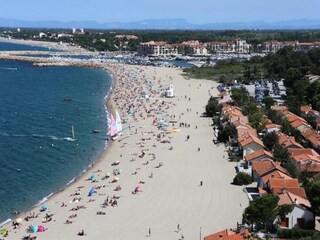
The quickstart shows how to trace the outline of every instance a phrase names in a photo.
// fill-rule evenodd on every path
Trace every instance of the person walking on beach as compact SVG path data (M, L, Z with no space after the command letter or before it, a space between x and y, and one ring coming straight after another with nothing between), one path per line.
M181 231L180 230L180 225L178 223L177 228L177 232Z
M148 233L149 233L149 237L151 237L151 228L149 228Z
M200 186L203 186L203 181L200 181Z

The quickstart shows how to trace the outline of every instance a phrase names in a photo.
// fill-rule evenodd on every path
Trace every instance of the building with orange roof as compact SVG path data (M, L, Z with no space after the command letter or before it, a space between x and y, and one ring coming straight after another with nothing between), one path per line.
M138 47L138 54L140 55L149 56L147 55L154 56L170 56L177 55L178 53L178 49L177 47L166 43L167 42L161 41L150 41L148 42L144 42L139 44Z
M259 149L259 150L253 152L245 156L244 155L244 160L248 162L250 165L254 162L258 162L262 160L263 159L267 159L265 158L269 159L273 158L273 155L269 152L263 149Z
M289 110L288 109L286 106L274 105L272 107L271 105L271 110L275 110L276 111L279 113L280 113L285 110Z
M240 122L248 125L249 123L249 121L248 116L231 116L230 121L232 123L237 122L235 121L240 121Z
M250 135L249 133L249 135L239 141L239 146L242 148L243 152L243 156L245 156L251 153L259 150L264 149L265 146L264 145L262 141L256 136Z
M243 128L237 128L237 138L240 143L243 139L244 139L251 135L252 136L253 136L257 137L258 135L256 129L252 128L247 129Z
M297 142L296 142L294 137L292 136L287 135L281 132L277 132L277 134L279 138L279 145L284 148L303 148L303 146Z
M286 177L291 178L287 170L281 166L279 162L275 162L271 159L265 158L267 159L262 159L261 161L252 163L252 176L255 182L256 180L259 188L260 187L265 188L267 183L269 179L273 177L276 178L284 178Z
M278 124L270 123L271 124L266 124L264 128L264 130L266 133L270 133L275 131L277 132L281 130L282 126Z
M281 228L288 228L290 229L294 227L307 228L313 227L315 222L314 220L314 216L310 209L311 205L308 199L287 191L283 191L282 193L278 195L279 197L279 203L278 203L280 206L285 205L289 205L293 206L291 212L286 215L283 219L278 218L279 226Z
M227 229L222 231L221 231L208 236L204 237L204 240L242 240L247 239L250 237L250 233L246 228L243 232L237 233L233 231Z
M266 189L267 189L267 184L270 179L292 179L290 175L289 174L284 172L284 171L278 169L274 169L274 170L267 173L266 173L260 177L259 176L258 183L258 187L262 187Z
M308 141L313 148L319 151L320 149L320 136L316 131L311 128L305 128L301 133L301 134L307 142Z
M305 148L301 149L289 149L290 159L292 159L296 164L300 171L314 173L318 173L320 169L320 156L317 152L310 148Z

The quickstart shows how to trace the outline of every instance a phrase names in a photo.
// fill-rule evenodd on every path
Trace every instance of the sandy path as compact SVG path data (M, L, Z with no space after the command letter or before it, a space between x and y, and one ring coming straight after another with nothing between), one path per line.
M144 119L139 117L139 121L135 122L130 118L131 132L129 137L120 142L115 141L103 160L83 177L87 178L99 168L103 171L97 175L98 182L80 180L57 196L48 201L49 212L54 214L54 221L44 224L49 229L44 233L35 233L42 239L120 239L179 239L182 233L186 239L200 239L200 226L202 237L223 229L235 227L237 222L241 221L242 210L248 205L248 200L241 187L230 185L235 174L234 163L229 163L224 156L224 145L213 145L213 131L208 119L199 117L209 97L208 90L211 89L211 94L217 95L216 83L203 80L185 80L180 74L182 70L166 68L140 67L144 70L140 75L144 74L147 80L160 79L162 84L173 83L175 87L177 97L173 99L163 99L167 102L173 102L177 105L158 115L170 119L168 115L176 115L176 120L190 124L190 128L181 127L181 132L170 134L171 144L157 142L152 133L142 135L142 132L148 132L153 131L156 135L160 132L152 123L152 117ZM101 180L105 171L111 172L115 168L121 168L122 172L118 183L110 183L110 180ZM15 233L10 232L9 239L20 239L25 233L24 229L30 224L40 224L40 218L23 223L22 228ZM102 204L107 195L112 196L113 194L120 195L117 207L101 208ZM81 203L68 203L72 198L70 194L74 193L76 186L82 186ZM88 197L87 194L92 186L101 186L94 197ZM74 218L72 224L64 224L69 215L77 213L78 217ZM88 208L75 212L68 210L78 205L84 205ZM142 192L135 195L130 193L137 185L141 186ZM146 154L144 158L140 158L131 154L141 154L141 149L146 149ZM83 228L87 236L81 238L76 234ZM114 167L109 164L118 159L121 165ZM122 191L117 192L113 190L120 183ZM104 211L107 215L96 215L96 211ZM143 142L145 146L140 149L136 143ZM149 153L156 153L156 159L151 161L152 157ZM67 203L68 207L60 208L62 202ZM127 66L127 73L131 69L138 67ZM161 161L164 165L159 168L155 168ZM177 233L177 224L182 228ZM190 134L190 140L186 141L186 136ZM137 174L131 175L138 167ZM141 142L141 138L151 138ZM151 237L147 236L151 227ZM89 199L95 199L95 202L88 202ZM148 177L152 171L153 178ZM167 150L172 146L174 150ZM148 161L149 165L142 165ZM145 184L138 183L145 180ZM188 107L192 112L187 112ZM180 123L175 123L176 128ZM129 135L129 130L124 134ZM203 186L198 185L203 181ZM133 157L136 161L130 161Z

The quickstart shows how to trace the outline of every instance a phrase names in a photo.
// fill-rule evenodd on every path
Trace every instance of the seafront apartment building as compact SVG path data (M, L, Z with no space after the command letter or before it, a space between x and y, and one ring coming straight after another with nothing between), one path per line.
M315 48L319 48L320 46L320 42L306 42L290 41L286 41L282 42L278 41L267 41L259 45L261 52L266 53L275 53L281 49L287 46L291 46L296 51L307 52Z
M187 55L202 55L200 56L208 55L209 51L211 53L249 53L250 51L251 45L246 43L246 40L239 39L235 39L235 40L227 42L217 42L201 43L197 40L192 40L174 44L169 44L165 42L161 41L157 42L153 41L140 43L138 47L138 55L161 56L169 55L173 56L178 54Z
M138 53L139 55L152 56L173 56L178 54L178 48L175 46L162 41L157 42L153 41L148 42L140 43L138 47Z
M232 41L222 42L210 42L206 43L207 48L211 50L212 53L249 53L251 48L251 44L248 44L246 41L239 38L237 38Z

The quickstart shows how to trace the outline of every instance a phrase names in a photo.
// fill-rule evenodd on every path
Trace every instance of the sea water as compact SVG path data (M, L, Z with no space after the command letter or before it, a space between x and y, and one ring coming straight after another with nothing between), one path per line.
M91 164L96 161L106 147L107 123L107 114L105 106L105 98L111 88L112 78L107 72L97 69L70 67L35 67L30 63L14 61L0 61L0 222L12 216L12 210L26 211L47 196L61 188L65 187L71 180L78 176ZM13 50L31 50L28 46L0 44L0 50L9 47ZM74 126L75 140L71 139L71 126ZM92 134L93 129L100 129L102 133ZM31 47L35 50L44 50L37 48Z

